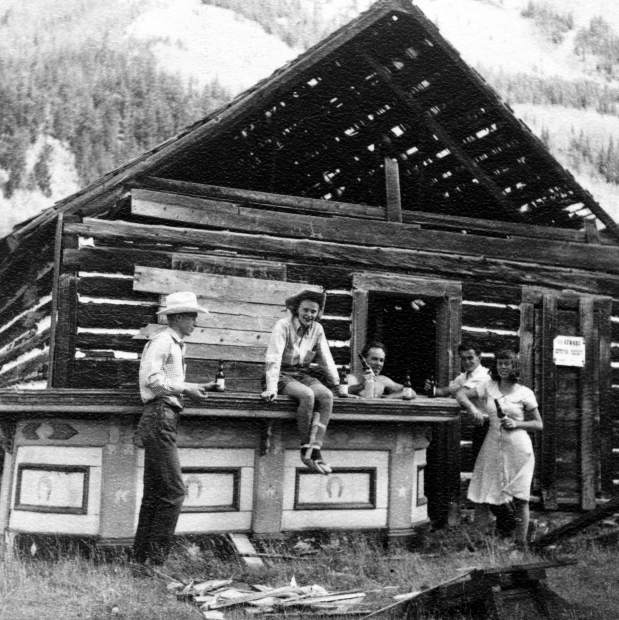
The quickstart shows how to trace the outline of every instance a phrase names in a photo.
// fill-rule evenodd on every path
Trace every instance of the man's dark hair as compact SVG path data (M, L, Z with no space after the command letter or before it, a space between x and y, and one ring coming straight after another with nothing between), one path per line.
M369 352L370 348L378 348L382 349L385 353L386 356L387 350L385 345L379 341L373 340L366 343L362 350L362 354L365 358Z
M458 354L462 353L462 352L470 350L474 350L475 354L480 357L482 352L481 348L477 345L470 342L463 341L458 345L457 350Z

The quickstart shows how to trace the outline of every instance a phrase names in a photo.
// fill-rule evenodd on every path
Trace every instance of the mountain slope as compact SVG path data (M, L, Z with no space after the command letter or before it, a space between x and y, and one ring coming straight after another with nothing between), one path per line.
M11 226L190 124L240 90L247 88L371 5L370 0L214 0L109 0L105 5L91 0L3 0L0 10L0 158L0 236L7 233ZM434 22L467 62L478 69L541 138L563 165L567 166L609 213L619 220L619 155L619 4L612 0L416 0L417 6Z

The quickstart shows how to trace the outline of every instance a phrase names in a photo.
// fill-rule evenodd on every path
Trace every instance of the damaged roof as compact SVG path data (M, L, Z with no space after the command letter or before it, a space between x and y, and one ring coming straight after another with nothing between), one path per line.
M380 0L365 13L199 122L19 226L12 233L16 241L62 212L106 216L121 193L125 182L151 175L179 180L378 206L385 202L384 158L386 154L399 162L402 209L582 230L585 219L597 219L619 239L619 226L555 159L541 142L473 68L469 67L418 8L403 0Z

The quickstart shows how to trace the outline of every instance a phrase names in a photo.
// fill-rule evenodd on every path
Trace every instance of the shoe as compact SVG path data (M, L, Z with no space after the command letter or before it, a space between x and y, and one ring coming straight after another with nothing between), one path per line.
M304 465L313 472L323 474L324 472L318 465L317 463L310 458L303 458L301 459Z
M322 459L320 459L313 462L320 469L322 474L328 475L332 473L332 467Z

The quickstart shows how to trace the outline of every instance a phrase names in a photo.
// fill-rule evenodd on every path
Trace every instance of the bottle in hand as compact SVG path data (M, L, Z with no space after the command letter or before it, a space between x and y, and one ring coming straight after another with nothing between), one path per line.
M428 379L427 379L425 383L426 387L426 396L432 398L436 396L436 382L434 376L432 376Z
M225 376L223 366L223 361L220 360L218 370L216 374L215 380L215 384L216 390L221 392L225 391Z
M403 400L411 400L413 397L413 390L410 377L410 374L407 373L405 379L403 386L402 395Z
M343 393L348 394L348 367L344 365L341 368L339 373L340 377L340 385Z
M497 413L497 417L501 420L505 418L506 416L505 412L503 411L498 399L494 399L494 403L496 408Z

